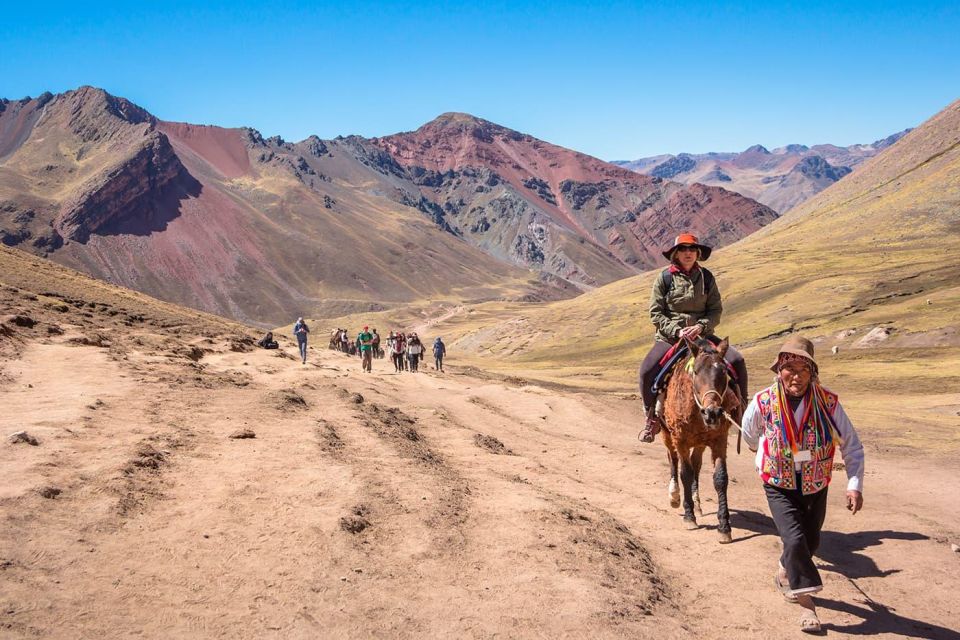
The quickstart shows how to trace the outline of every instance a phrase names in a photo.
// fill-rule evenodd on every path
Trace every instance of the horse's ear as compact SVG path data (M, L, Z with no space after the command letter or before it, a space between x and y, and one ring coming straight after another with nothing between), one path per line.
M717 347L717 351L721 358L725 357L725 355L729 347L729 338L725 337L719 344Z

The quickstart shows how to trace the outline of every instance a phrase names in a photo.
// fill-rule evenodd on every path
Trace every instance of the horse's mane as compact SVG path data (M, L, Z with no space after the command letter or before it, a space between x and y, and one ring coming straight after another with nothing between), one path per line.
M677 399L681 401L684 405L694 402L693 387L693 380L691 376L686 374L681 366L674 376L673 383L677 389L675 391Z
M687 422L691 408L695 406L692 377L684 372L685 360L681 360L674 366L676 367L669 383L664 405L664 412L668 422Z

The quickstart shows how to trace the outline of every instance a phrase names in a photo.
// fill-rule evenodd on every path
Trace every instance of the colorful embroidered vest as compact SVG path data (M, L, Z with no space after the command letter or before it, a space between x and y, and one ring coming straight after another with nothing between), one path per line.
M762 391L757 398L764 423L764 441L759 467L760 476L764 482L785 489L796 489L796 471L793 449L790 443L785 440L785 426L774 407L777 384ZM817 493L830 484L835 448L833 433L819 433L813 411L806 411L806 420L800 425L796 440L798 448L811 451L811 460L801 462L800 470L801 490L804 495ZM838 396L820 387L822 401L831 417L837 405ZM822 426L818 428L832 430L830 426ZM785 410L791 411L788 405Z

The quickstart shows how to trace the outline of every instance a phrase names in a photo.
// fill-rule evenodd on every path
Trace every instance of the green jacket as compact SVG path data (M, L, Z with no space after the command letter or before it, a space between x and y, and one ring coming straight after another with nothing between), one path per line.
M358 336L359 347L360 351L367 351L371 350L372 346L372 341L373 337L371 333L367 332L361 332Z
M650 312L651 320L656 328L656 340L666 342L671 344L675 343L680 329L698 323L703 325L702 336L713 334L722 314L721 296L715 281L709 293L704 291L703 267L699 267L690 277L681 272L674 272L672 286L669 292L665 290L663 273L654 280L650 302Z

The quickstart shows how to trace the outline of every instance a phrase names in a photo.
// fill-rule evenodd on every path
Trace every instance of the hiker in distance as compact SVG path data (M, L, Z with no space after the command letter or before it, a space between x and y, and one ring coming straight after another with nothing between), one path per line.
M407 342L406 351L408 360L409 372L417 372L419 363L423 356L423 346L417 334L414 331L410 336Z
M440 337L437 337L433 345L433 352L435 360L435 369L443 372L443 359L446 353L446 349L445 345Z
M365 372L372 372L373 340L373 335L369 330L369 326L364 326L362 331L358 336L357 341L360 352L362 363L362 370Z
M673 245L661 253L671 264L654 280L649 309L651 321L656 326L655 343L641 364L639 373L641 392L646 420L640 439L644 442L652 442L662 426L661 418L656 414L656 398L652 386L660 369L660 362L674 344L684 339L692 341L704 337L717 344L721 341L713 334L722 316L721 295L712 273L700 265L710 257L712 248L703 244L692 233L682 233L676 237ZM747 371L742 355L732 346L726 350L725 359L734 368L743 405L747 397Z
M801 630L810 633L821 633L821 627L811 595L821 590L823 584L813 559L819 545L821 529L824 521L835 450L839 446L848 479L846 494L847 509L855 515L863 506L864 450L858 435L836 396L821 385L812 342L800 336L792 336L785 342L771 368L777 375L772 385L759 392L748 405L742 421L744 439L752 451L757 451L756 464L772 515L783 544L783 548L774 583L788 602L799 604L803 608L800 619Z
M301 358L304 365L306 363L307 351L307 338L310 331L308 326L304 321L302 317L299 317L293 329L293 333L297 340Z

